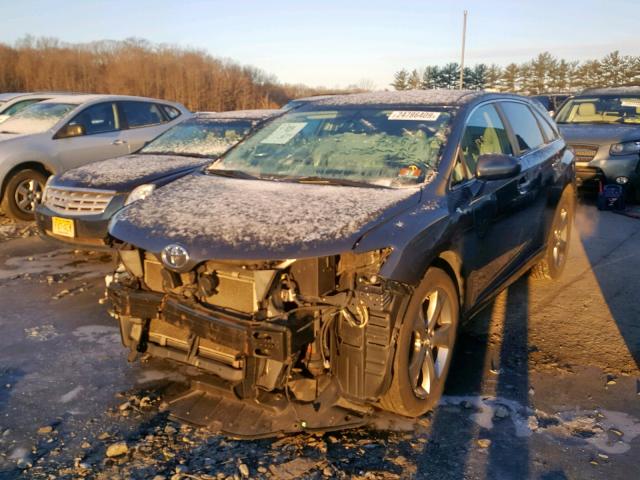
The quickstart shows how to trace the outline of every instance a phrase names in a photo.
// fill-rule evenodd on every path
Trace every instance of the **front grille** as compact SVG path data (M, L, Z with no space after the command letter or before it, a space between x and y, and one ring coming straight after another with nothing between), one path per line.
M62 188L49 186L46 189L43 202L46 207L55 212L70 215L102 214L116 193L115 191L86 189L80 188Z
M570 144L569 146L574 150L575 156L575 160L578 162L589 162L594 159L598 151L598 146L590 145L584 145Z

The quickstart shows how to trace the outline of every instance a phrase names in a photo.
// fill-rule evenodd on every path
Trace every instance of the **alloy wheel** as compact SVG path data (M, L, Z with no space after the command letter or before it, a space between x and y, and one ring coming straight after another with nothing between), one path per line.
M36 205L41 201L43 190L43 186L36 179L26 179L19 183L15 191L14 197L17 206L22 212L30 214L34 212Z
M563 207L559 213L557 221L553 227L553 248L552 250L553 260L556 267L561 267L565 261L567 252L569 231L569 213L567 209Z
M455 327L452 316L452 301L444 290L437 288L427 294L422 301L421 307L413 325L412 341L409 353L409 379L415 395L421 399L427 398L431 392L435 391L438 384L445 381L446 377L444 374L447 364L452 353L455 339Z

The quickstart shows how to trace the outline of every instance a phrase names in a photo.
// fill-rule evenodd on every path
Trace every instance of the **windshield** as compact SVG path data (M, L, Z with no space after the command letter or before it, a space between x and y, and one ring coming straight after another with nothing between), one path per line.
M437 107L426 107L419 111L407 111L384 109L357 109L326 111L291 112L269 123L211 166L210 170L232 170L258 177L278 177L301 180L350 181L382 186L399 186L420 184L436 168L443 145L447 137L452 111Z
M600 96L596 97L579 97L568 100L563 106L556 117L556 123L619 123L640 124L640 97L624 96Z
M173 127L158 137L142 149L139 153L172 154L212 157L216 158L244 138L253 126L252 120L247 120L192 118Z
M0 129L4 133L30 134L44 132L52 127L69 112L79 106L75 104L49 103L37 103L29 106L1 124Z

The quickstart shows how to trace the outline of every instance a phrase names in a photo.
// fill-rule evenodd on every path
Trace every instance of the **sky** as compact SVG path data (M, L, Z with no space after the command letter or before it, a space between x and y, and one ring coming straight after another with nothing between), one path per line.
M232 59L242 64L252 65L276 76L280 81L332 88L365 83L384 89L392 81L394 72L402 68L410 69L460 60L463 9L468 11L466 64L495 63L500 65L527 61L543 50L572 61L599 58L616 49L627 55L640 55L639 21L640 0L426 0L364 1L334 0L311 1L293 0L171 0L67 0L63 2L48 0L0 0L2 23L0 42L12 43L26 35L53 37L71 43L101 40L121 40L132 37L204 50L215 56Z

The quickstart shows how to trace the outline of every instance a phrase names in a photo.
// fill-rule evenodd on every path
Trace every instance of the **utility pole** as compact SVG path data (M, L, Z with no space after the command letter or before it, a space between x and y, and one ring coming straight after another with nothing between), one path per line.
M463 20L462 43L461 61L460 66L459 89L463 89L464 83L464 71L465 51L466 33L467 19L468 11L464 10Z

